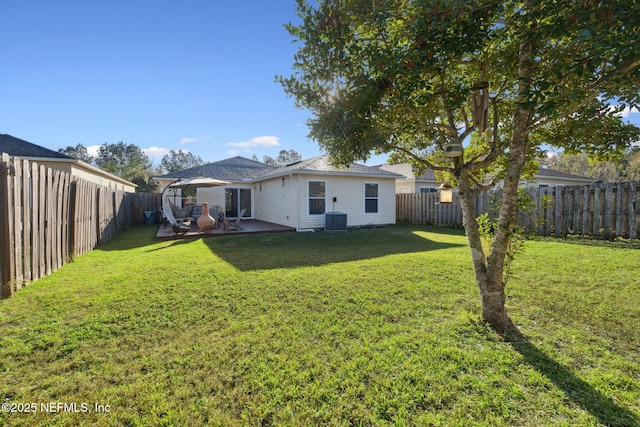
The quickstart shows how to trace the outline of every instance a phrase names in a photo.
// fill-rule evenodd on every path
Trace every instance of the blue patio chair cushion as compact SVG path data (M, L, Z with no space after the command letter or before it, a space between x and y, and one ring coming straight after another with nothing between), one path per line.
M200 205L192 205L191 208L191 217L198 218L202 215L202 206Z

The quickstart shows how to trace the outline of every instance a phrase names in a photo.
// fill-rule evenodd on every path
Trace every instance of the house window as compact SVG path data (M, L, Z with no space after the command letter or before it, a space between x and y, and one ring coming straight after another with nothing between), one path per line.
M309 208L309 215L320 215L325 213L325 207L326 203L325 199L326 195L326 183L322 181L309 181L308 186Z
M422 194L437 193L437 188L433 187L420 187L420 193Z
M378 183L365 183L365 213L378 213Z

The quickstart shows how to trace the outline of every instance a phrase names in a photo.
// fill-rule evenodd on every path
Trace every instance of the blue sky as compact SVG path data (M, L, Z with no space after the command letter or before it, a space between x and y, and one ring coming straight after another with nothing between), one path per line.
M208 0L164 1L107 1L103 2L6 0L0 4L0 15L3 19L0 55L3 64L0 73L0 131L55 150L80 143L88 147L122 141L139 145L156 163L169 150L188 150L210 162L234 155L275 157L281 149L295 149L306 158L322 153L316 143L307 139L306 112L298 109L274 80L276 74L290 75L296 46L282 24L296 20L294 0L233 2Z
M306 120L308 113L298 109L274 79L275 74L290 75L296 46L282 24L297 20L294 0L246 1L185 0L181 1L113 0L100 2L60 0L3 0L0 4L0 15L3 19L0 47L0 131L55 150L80 143L88 147L96 147L104 143L130 142L143 149L155 164L170 150L187 150L207 161L214 161L237 155L248 157L276 156L281 149L294 149L307 158L321 153L317 144L307 138ZM640 124L640 114L632 112L629 119ZM371 159L368 164L382 163L386 155Z

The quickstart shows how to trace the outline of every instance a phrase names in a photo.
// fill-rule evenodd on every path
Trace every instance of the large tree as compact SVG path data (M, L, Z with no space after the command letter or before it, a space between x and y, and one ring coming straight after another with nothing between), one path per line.
M288 150L281 150L276 158L273 158L269 156L263 156L263 163L274 166L278 167L293 163L301 160L302 156L296 151L292 149Z
M106 143L100 146L97 157L95 161L98 167L108 172L137 184L137 191L144 192L149 192L156 191L157 184L150 178L153 174L152 170L152 166L147 156L139 147L134 144L126 144L122 141L115 144Z
M518 181L539 153L543 142L600 156L623 148L638 138L638 129L622 122L617 114L624 107L639 105L640 78L639 7L636 0L611 2L563 0L554 1L426 0L321 0L309 3L298 0L299 25L285 25L300 46L294 58L294 74L278 77L286 92L294 97L298 106L311 111L310 134L339 164L366 159L373 153L392 153L393 159L409 161L419 168L431 168L450 177L458 188L466 232L482 304L482 318L500 332L518 332L505 309L505 258L516 220ZM497 229L490 250L483 248L476 218L474 197L492 187L500 178L504 181ZM446 158L442 153L447 144L464 144L461 157Z
M69 156L83 161L87 163L92 164L95 160L93 156L89 154L87 148L83 144L79 143L75 147L71 146L67 146L66 148L62 148L58 149L58 152Z
M552 161L550 165L552 169L573 174L580 175L593 178L595 180L611 182L630 181L635 181L640 180L640 147L632 147L620 159L610 160L602 160L592 159L585 153L579 153L575 154L565 153L558 154Z
M163 173L171 173L203 165L204 163L201 157L187 151L181 150L176 151L171 149L170 152L163 157L160 164Z

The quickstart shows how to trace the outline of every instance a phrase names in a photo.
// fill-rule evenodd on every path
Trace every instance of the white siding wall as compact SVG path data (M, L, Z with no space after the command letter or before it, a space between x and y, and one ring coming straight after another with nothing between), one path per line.
M297 200L296 193L298 184L296 179L288 176L283 178L278 178L257 183L255 193L256 219L286 226L292 227L296 227L297 211L296 213Z
M282 177L250 184L230 185L234 188L252 188L252 202L253 218L299 229L324 228L324 215L308 215L309 204L308 193L309 181L322 181L326 183L326 210L347 213L347 225L351 227L371 224L382 225L395 223L395 179L371 178L324 175L295 175ZM210 207L218 205L225 207L225 186L197 189L197 204L209 203ZM378 183L378 213L365 213L365 183ZM336 196L336 203L332 201Z
M395 180L391 179L348 177L325 175L303 175L298 177L300 185L300 195L299 199L300 215L299 225L300 229L311 228L324 228L324 215L308 215L308 181L326 181L326 212L334 211L347 213L347 226L351 227L372 224L379 225L395 223ZM365 183L378 183L378 213L365 213ZM337 199L334 204L333 196Z
M224 211L225 207L225 186L217 186L219 187L201 188L196 189L196 196L197 204L208 203L210 208L216 205L221 206Z

